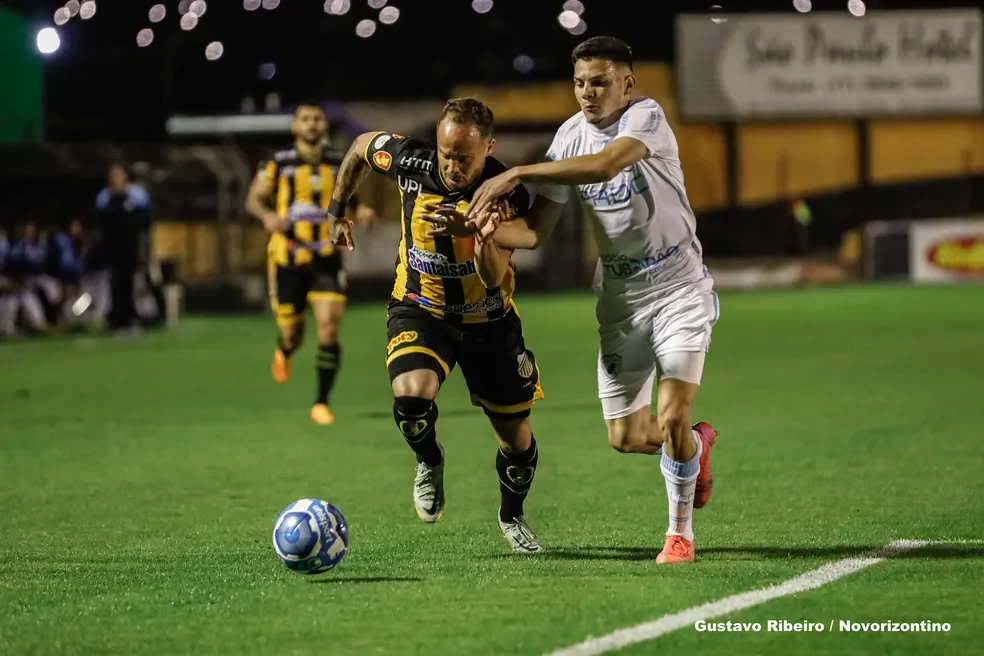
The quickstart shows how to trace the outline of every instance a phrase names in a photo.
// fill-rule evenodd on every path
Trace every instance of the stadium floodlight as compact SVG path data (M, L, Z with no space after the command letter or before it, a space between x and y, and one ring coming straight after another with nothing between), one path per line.
M581 18L576 25L568 30L570 34L578 36L582 35L586 32L587 28L586 22Z
M79 11L79 15L81 19L86 20L91 19L96 13L97 8L96 4L93 0L89 0L81 4Z
M346 14L351 8L351 4L350 0L326 0L325 5L325 11L330 14L340 16Z
M165 18L167 13L166 8L163 4L157 4L152 7L149 11L149 20L154 23L161 22Z
M373 35L376 30L376 22L370 19L363 19L356 25L356 34L360 37L367 38Z
M68 10L70 16L74 17L79 14L80 10L80 4L79 0L70 0L66 4L64 8Z
M368 4L370 8L375 9L381 9L387 4L387 0L368 0Z
M579 0L566 0L563 5L562 9L565 11L572 11L580 16L584 13L585 9L583 3Z
M144 28L138 32L136 40L139 47L148 47L153 42L154 38L154 31L150 28Z
M254 11L260 8L261 4L261 0L243 0L243 6L245 10L250 11Z
M379 21L384 24L389 25L393 24L400 18L400 11L397 7L389 6L382 9L379 15Z
M809 13L812 9L812 4L811 0L794 0L793 3L794 9L801 13Z
M563 10L558 16L558 21L562 27L569 30L573 29L580 21L580 17L576 12L569 10Z
M54 21L56 25L61 26L65 24L70 20L71 16L67 8L63 7L55 11L54 16Z
M215 61L222 57L224 53L224 45L220 42L216 41L211 43L207 46L205 51L206 57L209 61Z
M197 16L202 17L206 13L207 9L207 3L203 0L194 0L189 7L189 11Z
M473 0L471 5L473 10L477 13L482 14L488 13L492 9L494 5L493 0Z
M866 6L863 0L850 0L847 4L848 11L853 15L857 17L861 17L865 15L866 11Z
M54 28L48 27L42 29L38 32L36 40L38 51L44 55L49 55L55 53L60 47L61 43L59 34Z
M262 5L265 10L273 10L280 6L280 0L262 0Z
M192 0L180 0L178 7L178 12L182 15L186 15L191 10L191 6Z
M193 13L189 12L182 16L180 23L181 28L186 31L189 31L193 29L198 25L199 19L197 15Z

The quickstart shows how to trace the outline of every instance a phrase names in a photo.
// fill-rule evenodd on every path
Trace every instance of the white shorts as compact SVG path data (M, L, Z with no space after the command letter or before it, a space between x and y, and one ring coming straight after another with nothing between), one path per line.
M683 283L652 295L642 303L627 303L617 297L600 297L597 306L600 342L598 365L598 386L604 417L610 419L627 416L651 404L654 381L670 378L700 385L705 357L710 345L712 328L719 317L718 295L713 291L713 279L709 278Z

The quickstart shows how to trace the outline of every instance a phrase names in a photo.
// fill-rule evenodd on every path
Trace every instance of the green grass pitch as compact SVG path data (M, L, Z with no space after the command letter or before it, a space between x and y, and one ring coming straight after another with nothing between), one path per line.
M695 515L698 562L688 568L655 566L666 524L665 488L656 459L618 454L607 446L595 390L596 333L592 301L587 296L519 297L529 343L539 359L546 396L532 416L542 455L527 514L549 551L538 558L512 557L494 522L498 500L493 441L483 414L469 405L459 373L442 390L438 434L447 449L447 510L440 524L421 525L411 507L413 458L393 425L386 369L384 304L354 306L345 318L343 368L333 405L339 421L326 429L309 424L307 414L313 391L313 350L309 344L296 356L293 380L279 387L268 376L275 329L271 319L191 319L174 330L131 342L81 338L0 345L0 654L540 654L723 597L775 583L896 539L984 539L984 289L884 287L722 294L722 311L694 415L722 431L714 462L717 487L711 503ZM624 650L624 654L968 654L984 643L981 597L984 545L962 544L917 550L816 590L766 603L722 620L931 621L951 623L950 633L706 634L687 628ZM270 535L276 515L287 503L312 495L339 506L351 525L351 549L338 569L314 579L288 572L274 556Z

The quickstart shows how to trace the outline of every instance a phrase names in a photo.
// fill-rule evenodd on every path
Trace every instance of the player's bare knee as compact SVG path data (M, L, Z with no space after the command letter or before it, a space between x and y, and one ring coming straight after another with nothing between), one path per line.
M319 344L326 345L337 344L339 340L340 328L340 322L326 322L318 324L317 332Z
M414 397L432 400L436 398L440 385L440 380L435 372L425 369L420 369L401 374L392 381L392 389L394 397Z
M304 325L301 321L281 328L281 339L284 347L291 350L295 350L299 348L303 340L304 330Z
M528 414L524 415L499 415L489 414L489 418L501 449L506 453L523 453L531 446L533 433Z

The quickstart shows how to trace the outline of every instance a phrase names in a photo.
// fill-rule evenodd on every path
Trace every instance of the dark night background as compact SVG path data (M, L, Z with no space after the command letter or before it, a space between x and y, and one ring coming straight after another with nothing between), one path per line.
M168 13L163 23L151 24L147 13L156 0L98 0L96 16L86 22L75 18L59 29L63 46L46 63L46 121L49 140L162 138L164 119L173 114L238 112L243 97L252 96L260 107L267 92L278 92L286 106L306 96L327 100L443 98L455 84L552 78L561 79L569 75L568 51L586 36L611 33L631 43L640 59L673 60L673 14L683 12L708 12L715 1L583 0L586 34L571 35L556 22L564 0L498 0L487 14L473 12L470 0L391 0L402 13L395 25L379 25L375 35L364 39L355 35L357 21L379 16L364 0L351 0L351 10L344 16L326 15L321 0L283 0L276 10L245 11L241 0L212 0L197 27L188 33L179 28L178 0L164 1ZM0 0L2 4L30 17L39 28L53 24L53 12L64 3L56 0ZM761 0L752 2L720 2L724 11L794 11L791 0ZM868 10L935 6L929 2L869 0ZM147 49L136 46L136 33L144 27L154 27L155 42ZM221 60L208 62L203 50L213 40L226 46ZM814 0L812 9L846 11L845 0ZM512 66L517 55L528 55L536 62L532 71L523 75ZM275 78L261 81L257 68L268 61L278 66ZM948 6L978 6L980 2L948 2Z

